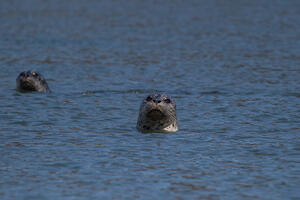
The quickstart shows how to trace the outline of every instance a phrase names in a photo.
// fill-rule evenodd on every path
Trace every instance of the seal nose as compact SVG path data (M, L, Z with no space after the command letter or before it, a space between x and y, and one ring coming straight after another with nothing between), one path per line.
M161 101L162 100L154 99L153 98L154 103L159 104Z
M25 74L25 77L29 77L31 75L31 71L27 71Z

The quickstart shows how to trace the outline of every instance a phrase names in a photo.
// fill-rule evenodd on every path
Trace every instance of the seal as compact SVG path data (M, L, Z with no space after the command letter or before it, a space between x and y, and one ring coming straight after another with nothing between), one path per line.
M176 104L172 99L167 97L167 95L163 94L155 94L155 93L148 96L142 101L137 122L137 130L143 133L156 132L176 132L178 129L178 125L176 115Z
M51 92L46 81L43 76L40 73L33 71L28 70L30 71L25 71L20 73L16 80L17 89L22 92L31 92L35 91L40 92Z

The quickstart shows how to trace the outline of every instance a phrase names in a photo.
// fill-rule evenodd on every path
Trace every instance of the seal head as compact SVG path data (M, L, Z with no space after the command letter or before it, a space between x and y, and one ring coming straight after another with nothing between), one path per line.
M137 123L137 127L138 131L146 133L149 132L174 132L178 130L177 120L176 115L176 106L175 102L164 94L151 94L144 99L141 104Z
M22 92L31 92L35 91L40 92L50 92L50 90L46 81L43 76L39 73L34 71L32 71L28 70L30 71L25 71L20 73L16 80L17 89Z

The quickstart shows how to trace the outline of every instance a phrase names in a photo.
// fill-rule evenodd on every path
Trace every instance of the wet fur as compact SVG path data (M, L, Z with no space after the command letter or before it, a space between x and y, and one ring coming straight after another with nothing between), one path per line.
M176 115L176 105L174 101L169 98L164 94L152 94L145 98L141 104L137 124L137 129L141 132L147 133L148 132L174 132L178 130L178 127ZM160 119L153 119L149 117L149 113L154 110L159 110L161 113L163 117ZM166 99L170 100L170 103L166 103ZM151 99L153 100L148 100Z
M18 90L22 92L31 92L35 91L40 92L50 92L50 90L46 81L42 75L40 73L32 71L29 71L25 72L25 71L20 73L16 80L17 90Z

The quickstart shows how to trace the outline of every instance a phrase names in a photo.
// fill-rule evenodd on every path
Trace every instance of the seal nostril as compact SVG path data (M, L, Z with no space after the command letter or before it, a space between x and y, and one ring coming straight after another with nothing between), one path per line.
M161 103L160 99L159 101L158 99L157 103Z
M29 77L31 75L31 71L27 71L26 73L26 77Z

